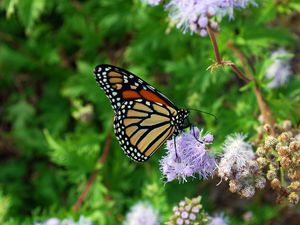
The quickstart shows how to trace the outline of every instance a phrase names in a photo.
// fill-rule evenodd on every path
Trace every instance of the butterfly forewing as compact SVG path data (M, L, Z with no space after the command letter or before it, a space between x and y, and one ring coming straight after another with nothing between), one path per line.
M176 106L166 97L161 93L146 82L141 79L135 75L123 69L110 65L103 64L96 67L94 72L95 74L96 80L100 86L105 92L108 98L110 99L112 107L115 112L122 104L122 102L130 100L139 99L144 99L153 102L157 102L167 105L176 109Z

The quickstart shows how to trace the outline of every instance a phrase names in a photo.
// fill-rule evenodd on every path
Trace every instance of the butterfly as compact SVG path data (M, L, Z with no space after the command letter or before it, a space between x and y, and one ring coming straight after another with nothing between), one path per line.
M163 144L169 139L181 133L183 129L190 126L185 123L189 114L188 110L178 108L165 96L146 82L137 76L125 70L111 65L103 64L97 66L94 71L96 81L103 90L110 101L115 114L114 119L114 132L125 154L135 161L140 162L144 162Z

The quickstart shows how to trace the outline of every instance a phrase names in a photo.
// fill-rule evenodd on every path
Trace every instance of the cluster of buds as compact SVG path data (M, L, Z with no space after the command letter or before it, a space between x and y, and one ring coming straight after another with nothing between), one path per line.
M266 125L262 128L258 129L258 138L255 142L258 147L256 153L257 157L256 161L261 169L266 171L266 178L270 181L271 187L277 192L277 201L280 202L287 198L290 203L294 205L299 202L300 178L300 128L293 128L291 121L284 121L282 125L275 124L273 127Z
M190 199L186 198L173 208L173 214L169 220L166 224L169 225L181 225L186 224L197 225L208 224L209 220L208 216L202 208L201 201L201 196L198 196L198 197Z
M239 134L234 134L227 137L223 145L223 154L221 158L220 162L218 166L218 176L223 180L229 181L229 190L234 193L238 193L240 195L245 198L251 198L255 193L255 188L261 189L265 187L266 179L262 175L257 162L255 160L255 155L251 145L245 141L246 136Z
M237 193L242 197L246 198L250 198L254 196L256 188L257 189L262 189L264 188L266 183L266 179L261 174L261 172L257 166L257 165L254 160L250 160L252 161L249 161L249 168L245 169L246 173L241 176L237 176L232 178L230 178L229 185L229 190L233 193Z

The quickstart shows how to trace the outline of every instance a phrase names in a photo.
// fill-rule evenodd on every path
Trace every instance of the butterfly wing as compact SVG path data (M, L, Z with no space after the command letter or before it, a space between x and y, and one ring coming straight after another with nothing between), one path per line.
M125 101L117 111L114 120L114 127L116 136L125 154L135 161L142 162L146 161L165 141L171 137L175 130L175 126L172 124L171 119L172 115L176 115L177 111L173 108L168 106L166 108L163 104L151 102L146 100L139 99L137 100L133 100Z
M116 113L123 103L126 101L142 99L152 102L160 103L167 106L177 109L175 105L165 96L149 84L130 72L120 68L110 65L103 64L96 67L94 71L95 76L97 81L100 86L104 91L109 99L111 103L112 107Z

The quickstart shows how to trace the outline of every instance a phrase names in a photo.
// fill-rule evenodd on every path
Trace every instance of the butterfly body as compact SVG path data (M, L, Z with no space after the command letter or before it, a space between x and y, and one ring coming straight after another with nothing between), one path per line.
M180 133L184 128L184 120L188 117L189 111L183 109L179 109L166 97L150 85L135 75L123 69L110 65L103 64L96 67L94 72L97 81L106 94L110 101L115 114L114 121L114 128L116 136L124 152L132 159L138 162L144 162L167 140L171 137Z

